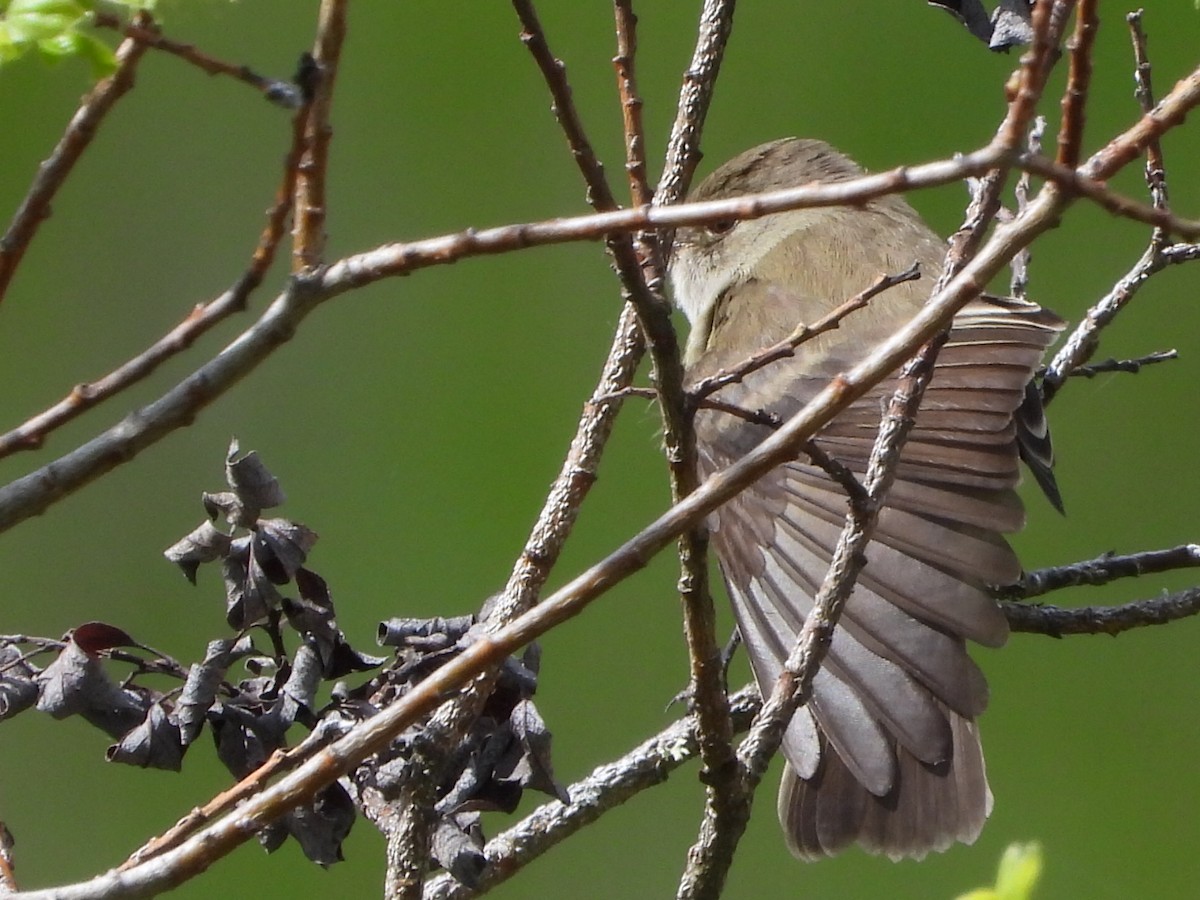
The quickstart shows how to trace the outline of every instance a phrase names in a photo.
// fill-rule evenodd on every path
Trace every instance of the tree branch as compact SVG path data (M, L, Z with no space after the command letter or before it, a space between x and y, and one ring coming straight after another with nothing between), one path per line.
M52 201L82 154L90 144L102 122L118 99L133 87L135 70L146 49L144 43L132 38L121 41L116 53L117 67L113 74L103 79L85 96L51 155L39 167L37 175L17 210L8 228L0 240L0 302L3 298L15 271L41 223L50 216ZM148 14L138 13L134 23L144 24L150 22Z

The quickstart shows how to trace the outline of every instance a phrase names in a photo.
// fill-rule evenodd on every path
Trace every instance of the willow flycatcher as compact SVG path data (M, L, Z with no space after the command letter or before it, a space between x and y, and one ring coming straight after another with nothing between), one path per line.
M986 680L965 649L967 640L991 647L1005 643L1009 628L991 587L1016 581L1021 567L1002 535L1022 528L1025 513L1016 493L1019 454L1027 457L1041 484L1053 492L1048 439L1038 420L1038 394L1028 388L1045 350L1064 326L1057 316L1028 301L979 297L955 316L866 554L867 562L850 597L806 703L795 713L784 738L785 769L777 810L791 850L802 859L831 855L854 843L891 858L915 857L977 838L992 805L976 721L988 702ZM857 206L804 209L678 230L670 270L675 299L692 324L685 357L690 382L743 362L861 291L879 274L901 272L917 262L925 278L890 288L832 330L800 346L793 357L761 368L715 394L725 403L786 418L913 317L941 271L945 245L903 199L892 195ZM764 694L771 691L825 574L846 513L845 493L822 469L801 458L776 468L713 514L708 527L756 678ZM854 162L821 141L785 139L751 149L714 171L688 199L713 200L816 182L844 181L864 173ZM865 471L883 407L895 387L894 375L842 412L815 439L827 453L860 475ZM723 410L700 409L695 422L702 477L737 460L769 434L769 428Z

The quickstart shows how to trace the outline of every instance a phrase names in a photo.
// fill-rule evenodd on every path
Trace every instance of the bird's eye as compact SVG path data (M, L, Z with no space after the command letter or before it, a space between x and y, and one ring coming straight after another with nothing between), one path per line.
M707 224L705 227L709 234L717 236L726 234L732 230L737 224L737 220L733 219L722 219Z

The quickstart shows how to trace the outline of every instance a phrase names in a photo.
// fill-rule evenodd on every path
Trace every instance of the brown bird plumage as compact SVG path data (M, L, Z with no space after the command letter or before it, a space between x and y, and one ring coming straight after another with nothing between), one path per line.
M1044 351L1064 326L1056 316L1029 302L980 298L957 315L905 449L861 574L813 687L812 700L795 714L782 747L788 763L779 795L779 816L792 852L803 859L833 854L854 843L893 858L916 857L976 838L992 806L975 719L987 705L987 685L966 649L966 640L999 647L1008 637L1007 623L988 586L1010 583L1021 574L1017 559L1001 535L1022 528L1025 513L1013 489L1019 480L1017 412ZM945 246L902 198L887 197L861 207L799 210L739 223L680 229L670 270L677 301L693 324L686 357L690 381L734 365L831 310L883 273L897 273L918 262L924 278L886 291L835 330L801 346L793 359L771 364L717 394L726 402L787 417L916 314L941 269ZM713 542L757 680L765 693L771 690L821 583L844 519L847 502L840 488L820 469L800 459L779 467L716 512L709 521ZM860 175L860 167L821 141L786 139L750 150L716 170L689 198L707 200ZM891 378L841 413L817 438L822 448L860 474L865 469L885 402L896 385ZM767 429L726 413L702 409L696 422L702 476L733 463L768 435Z

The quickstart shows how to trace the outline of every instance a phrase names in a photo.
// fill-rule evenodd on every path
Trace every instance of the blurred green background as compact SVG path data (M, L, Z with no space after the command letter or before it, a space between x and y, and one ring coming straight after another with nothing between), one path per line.
M600 245L581 243L433 268L335 300L307 320L294 340L194 424L0 540L5 632L54 635L91 618L112 622L181 659L195 659L222 628L221 587L212 570L192 589L159 553L201 520L200 491L220 489L223 453L231 435L260 453L290 494L284 511L322 534L310 564L330 582L343 630L366 650L380 618L468 612L504 582L560 462L608 345L621 301ZM1042 840L1048 860L1040 897L1193 897L1200 882L1200 621L1111 638L1015 637L1004 651L979 654L994 692L983 726L997 808L980 841L917 864L895 864L856 853L808 866L788 856L773 816L774 777L765 786L726 892L729 898L842 897L946 898L988 881L1011 840ZM58 199L0 311L1 422L7 428L129 357L233 281L251 252L279 176L289 119L245 87L153 52ZM331 258L389 241L586 211L581 185L507 3L355 3L337 88L328 224ZM1017 57L989 54L949 17L915 2L775 3L743 3L705 135L706 170L752 144L791 133L825 137L873 169L942 157L986 142L1002 112L1001 86ZM1027 568L1196 541L1200 270L1182 267L1156 277L1106 339L1101 358L1178 347L1182 360L1141 374L1072 383L1052 407L1067 518L1030 493L1030 526L1016 541ZM104 736L81 723L27 713L0 730L0 816L15 833L21 884L40 887L97 874L228 784L204 741L188 756L182 776L106 765ZM540 706L555 733L557 774L571 782L669 721L664 705L687 678L672 562L665 557L545 640ZM702 806L693 766L539 861L495 896L669 897ZM559 584L651 520L667 501L654 409L630 403L556 580ZM13 210L87 87L84 65L25 61L0 73L0 209ZM268 74L286 77L311 41L316 2L166 2L167 33ZM1032 294L1073 321L1137 258L1148 237L1146 228L1079 206L1035 248ZM178 893L198 898L249 890L260 896L377 896L382 884L382 839L361 820L346 845L347 863L321 873L290 843L270 859L250 844ZM540 6L553 49L567 61L578 104L613 181L621 188L621 134L610 61L613 51L610 4L555 1ZM698 2L643 0L638 61L652 161L660 159L692 41ZM250 309L129 393L52 436L45 450L0 461L5 482L53 459L169 387L244 328L280 287L279 266ZM1090 151L1137 118L1123 6L1104 7L1086 135ZM1180 0L1156 5L1146 20L1159 94L1198 64L1200 13ZM1185 215L1200 211L1200 134L1192 124L1164 142L1174 202ZM1117 603L1194 583L1186 573L1055 596L1060 603ZM943 233L957 225L965 192L950 186L911 199ZM1133 166L1116 185L1141 196Z

